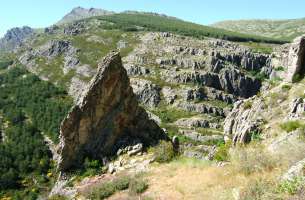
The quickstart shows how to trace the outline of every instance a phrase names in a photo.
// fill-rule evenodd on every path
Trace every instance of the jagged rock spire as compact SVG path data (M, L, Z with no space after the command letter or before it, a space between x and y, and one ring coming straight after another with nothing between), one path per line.
M163 131L154 121L150 120L144 109L140 107L130 85L126 70L123 67L120 55L116 52L112 52L100 63L96 74L78 102L72 109L66 118L62 122L60 130L60 156L58 168L63 171L80 164L84 157L88 156L97 159L101 159L106 156L113 155L116 151L118 147L118 141L124 137L136 138L141 140L144 144L148 145L154 143L160 139L165 139L166 137Z

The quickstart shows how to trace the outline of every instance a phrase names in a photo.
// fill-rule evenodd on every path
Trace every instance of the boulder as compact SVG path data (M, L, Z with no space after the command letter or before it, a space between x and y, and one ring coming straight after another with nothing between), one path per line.
M59 146L60 152L60 157L58 163L58 169L62 171L68 170L72 167L78 167L82 162L85 157L102 160L103 158L114 155L120 147L119 142L122 138L127 137L141 141L145 146L155 144L161 139L168 139L163 131L154 121L150 120L144 109L140 107L130 85L126 70L123 67L120 54L115 52L108 54L99 65L97 73L91 81L81 97L65 119L63 121L60 128L60 142Z

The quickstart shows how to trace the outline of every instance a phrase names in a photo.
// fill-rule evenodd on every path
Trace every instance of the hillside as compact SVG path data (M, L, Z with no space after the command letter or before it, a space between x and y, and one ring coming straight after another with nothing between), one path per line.
M223 39L231 41L237 41L244 42L249 41L256 42L277 43L281 44L286 42L283 40L278 40L270 38L264 37L255 36L250 34L243 34L235 32L227 31L223 29L214 28L206 26L184 21L178 19L166 17L158 15L144 14L139 14L135 13L133 14L129 14L121 13L123 14L118 14L100 17L98 18L114 23L118 27L123 28L127 28L143 27L144 30L153 31L170 32L187 36L197 37L198 38L209 37Z
M248 20L224 21L213 24L212 23L212 27L220 28L232 31L248 34L258 35L259 36L273 38L283 40L290 40L290 41L298 36L305 34L305 20L303 17L302 19L280 20Z
M243 34L200 25L159 14L137 12L92 16L85 9L82 19L73 17L71 22L53 25L32 33L10 51L2 51L0 55L0 158L0 184L0 200L47 199L53 200L72 199L184 199L239 200L302 199L305 189L304 90L305 37L301 37L291 43L280 40Z

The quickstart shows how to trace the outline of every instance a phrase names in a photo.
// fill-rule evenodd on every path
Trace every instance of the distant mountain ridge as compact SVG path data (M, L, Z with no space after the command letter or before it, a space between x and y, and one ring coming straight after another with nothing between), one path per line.
M63 17L57 24L62 24L69 23L74 21L91 17L98 16L109 15L114 14L116 13L112 11L108 11L103 9L92 8L88 9L80 7L77 7Z
M246 20L230 20L218 22L211 25L214 27L247 34L251 34L278 39L291 40L301 35L305 34L305 17L300 19L275 20L262 19Z

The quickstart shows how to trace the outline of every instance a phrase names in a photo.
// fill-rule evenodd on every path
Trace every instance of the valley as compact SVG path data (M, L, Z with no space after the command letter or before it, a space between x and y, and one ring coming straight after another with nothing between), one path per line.
M230 199L234 200L259 199L300 199L304 197L305 180L304 176L305 128L304 120L305 84L304 80L305 40L302 31L289 30L291 34L273 27L262 21L257 22L271 29L243 29L243 22L217 24L213 27L200 25L156 13L132 12L116 13L100 9L75 8L56 24L42 29L34 29L27 27L11 29L0 41L0 199L132 199Z

